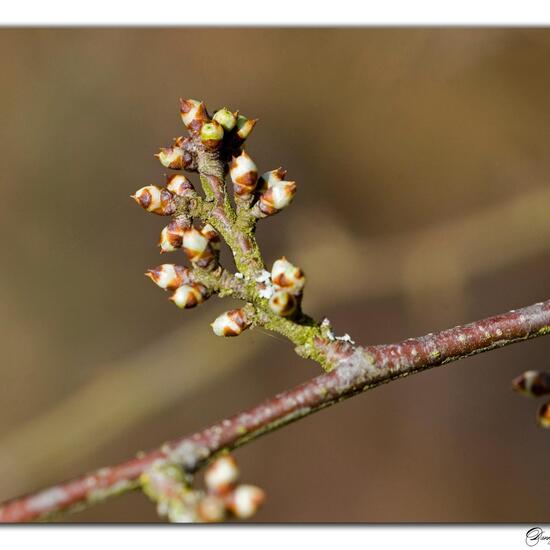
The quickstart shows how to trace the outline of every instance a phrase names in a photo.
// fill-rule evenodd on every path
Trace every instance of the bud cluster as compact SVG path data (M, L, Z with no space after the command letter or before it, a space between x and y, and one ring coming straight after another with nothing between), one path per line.
M171 264L163 264L149 270L145 274L158 286L164 290L169 290L174 291L170 298L179 308L185 308L190 309L203 302L210 296L208 289L203 285L194 281L190 270L184 267Z
M265 500L265 492L254 485L237 484L240 473L234 457L228 454L215 459L205 471L205 490L192 489L192 478L176 465L164 464L154 466L142 474L140 478L141 487L147 496L157 503L157 510L159 514L167 517L171 522L184 523L204 523L221 522L232 516L238 519L248 519L254 515Z
M215 460L206 470L204 478L207 494L203 505L199 507L199 515L203 521L217 522L225 519L225 515L228 511L235 517L241 519L248 519L254 515L266 498L263 490L253 485L243 484L237 484L239 476L239 470L235 460L231 455L225 455Z
M282 333L288 335L288 325L280 318L300 322L301 303L305 279L303 272L283 257L274 263L271 272L266 271L254 235L256 221L276 214L288 206L296 195L296 183L286 179L287 171L280 167L262 174L243 145L257 122L225 107L217 110L211 117L203 101L182 98L180 106L181 120L190 134L186 137L177 137L171 147L162 148L157 155L163 166L175 170L197 171L201 177L204 198L197 193L189 179L180 174L170 174L164 187L148 186L137 191L133 197L145 210L159 215L172 216L171 221L162 229L159 244L161 254L182 249L190 264L190 268L165 263L145 273L161 288L171 292L170 300L177 306L184 309L195 307L215 293L235 296L247 303L244 307L224 312L210 324L215 335L226 337L237 336L253 325L267 325L266 318ZM220 264L221 233L232 249L239 272L231 276ZM233 184L234 205L228 200L224 177L227 173Z
M550 372L529 370L514 379L512 384L515 391L529 397L538 397L550 394ZM546 428L550 428L550 401L540 407L537 414L537 420L540 426Z

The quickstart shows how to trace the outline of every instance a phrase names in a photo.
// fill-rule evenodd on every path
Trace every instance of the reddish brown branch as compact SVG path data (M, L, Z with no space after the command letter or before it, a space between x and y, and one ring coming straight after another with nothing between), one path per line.
M197 470L208 459L223 449L232 449L300 418L308 415L341 400L396 378L520 341L550 333L550 301L541 303L459 327L390 345L356 347L340 341L327 344L319 343L336 367L330 372L316 377L288 391L282 393L245 412L220 422L198 433L164 445L163 447L121 464L102 469L42 491L10 501L0 507L0 522L25 522L43 518L56 513L96 503L121 492L137 487L139 475L156 463L177 463L190 472Z

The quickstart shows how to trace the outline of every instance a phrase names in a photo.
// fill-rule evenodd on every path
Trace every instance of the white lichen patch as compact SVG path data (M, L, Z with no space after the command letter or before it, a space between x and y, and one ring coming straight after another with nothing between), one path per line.
M355 344L355 342L351 337L350 335L346 333L345 335L341 336L336 336L335 338L336 340L341 341L347 342L353 345Z
M27 501L27 508L31 511L36 511L34 510L42 511L46 509L53 508L60 502L64 500L67 494L60 488L52 488L39 493Z
M262 298L270 299L273 295L275 291L274 287L270 284L268 286L267 283L264 287L259 289L258 291L258 295Z
M259 283L266 283L271 281L271 275L268 271L264 270L262 270L259 275L255 277L255 281Z
M321 330L323 334L328 340L333 341L336 339L334 333L331 328L331 323L329 319L325 317L322 321L320 325Z
M243 280L245 277L242 273L238 272L236 273L234 274L236 275L234 275L236 279L238 279Z

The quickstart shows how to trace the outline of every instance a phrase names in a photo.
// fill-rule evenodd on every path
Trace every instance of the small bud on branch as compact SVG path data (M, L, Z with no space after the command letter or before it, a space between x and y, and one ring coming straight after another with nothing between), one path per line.
M251 325L250 321L247 319L243 309L236 309L228 311L217 317L211 325L213 331L217 336L230 337L238 336Z
M145 273L156 285L165 290L175 290L189 280L189 270L186 268L181 266L170 264L163 264L149 270Z
M221 125L226 132L231 132L235 128L237 121L237 115L226 108L224 108L219 110L214 114L213 119Z
M182 309L186 308L189 309L195 307L199 304L204 302L208 297L208 291L203 285L196 283L194 284L184 284L178 287L169 299L174 302L175 305Z
M172 215L175 211L175 205L172 193L166 189L151 185L139 189L135 194L131 196L140 206L149 212L164 216Z
M208 115L204 103L200 101L192 99L180 99L180 110L181 118L184 124L191 133L198 133L204 123L208 121Z

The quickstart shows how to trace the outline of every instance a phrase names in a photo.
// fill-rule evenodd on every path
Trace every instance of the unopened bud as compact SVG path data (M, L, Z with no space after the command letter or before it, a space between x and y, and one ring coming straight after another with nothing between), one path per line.
M247 519L253 516L261 506L265 500L265 492L261 489L253 485L239 485L233 492L229 500L228 507L237 518L243 519Z
M206 267L214 265L217 261L217 257L216 253L210 244L209 239L194 227L184 229L183 242L183 249L190 261L195 265L202 267Z
M167 183L166 188L174 194L178 196L184 196L190 191L195 190L192 184L186 176L179 174L172 174L167 177Z
M305 285L305 277L303 272L300 268L295 266L284 257L275 261L272 267L271 276L273 284L278 288L286 290L292 294L297 295L301 293Z
M162 253L175 251L177 249L182 247L184 232L189 227L189 223L184 217L178 217L169 223L161 232L159 244Z
M176 170L181 170L185 165L184 155L184 151L181 147L173 146L171 147L164 147L160 148L160 152L155 155L159 160L164 167Z
M192 308L201 303L204 302L208 295L206 288L202 285L198 284L183 284L177 288L173 295L169 298L180 308Z
M163 264L149 270L144 274L148 277L161 288L165 290L175 290L187 281L189 280L189 270L186 268L181 266L170 264Z
M237 118L235 114L230 111L226 108L222 108L214 114L213 119L221 125L225 131L230 132L235 126L237 122Z
M258 183L258 189L264 191L276 183L283 181L287 173L287 171L280 167L274 170L266 172L259 178Z
M277 315L283 317L289 317L297 310L297 300L295 296L286 290L278 290L273 294L269 300L269 308Z
M211 224L205 224L200 231L204 237L208 239L210 245L215 251L219 251L221 247L221 239L219 234L214 228Z
M513 380L513 388L518 392L528 396L536 397L548 394L550 393L550 373L531 370L525 372Z
M224 500L214 495L205 495L199 502L197 506L197 515L199 520L207 523L220 522L224 520L226 515L226 506Z
M192 99L180 99L180 110L181 118L185 126L193 133L198 132L204 123L208 121L208 117L204 103L200 101Z
M276 214L290 204L296 193L296 186L295 182L287 181L282 181L278 182L275 182L265 191L261 194L259 200L255 206L253 213L260 218Z
M170 215L174 213L176 206L172 193L166 189L155 186L147 186L138 190L132 197L141 207L150 212L160 215Z
M235 459L230 455L225 455L213 461L206 470L204 478L207 489L211 492L217 494L225 493L231 489L239 477L239 470Z
M550 401L541 406L538 412L538 422L541 427L546 428L550 428Z
M234 156L230 164L230 176L234 184L235 194L242 196L250 196L255 189L258 177L258 173L256 165L249 155L244 151L237 157Z
M237 309L228 311L217 317L211 325L214 333L219 336L230 337L237 336L240 334L250 326L250 322L247 320L243 309Z
M221 145L224 135L224 131L223 127L219 123L215 121L211 121L203 124L200 131L201 140L207 149L217 149Z
M236 134L242 141L246 140L252 131L254 127L257 122L257 119L249 119L241 115L237 116L237 121L236 125L237 129Z

